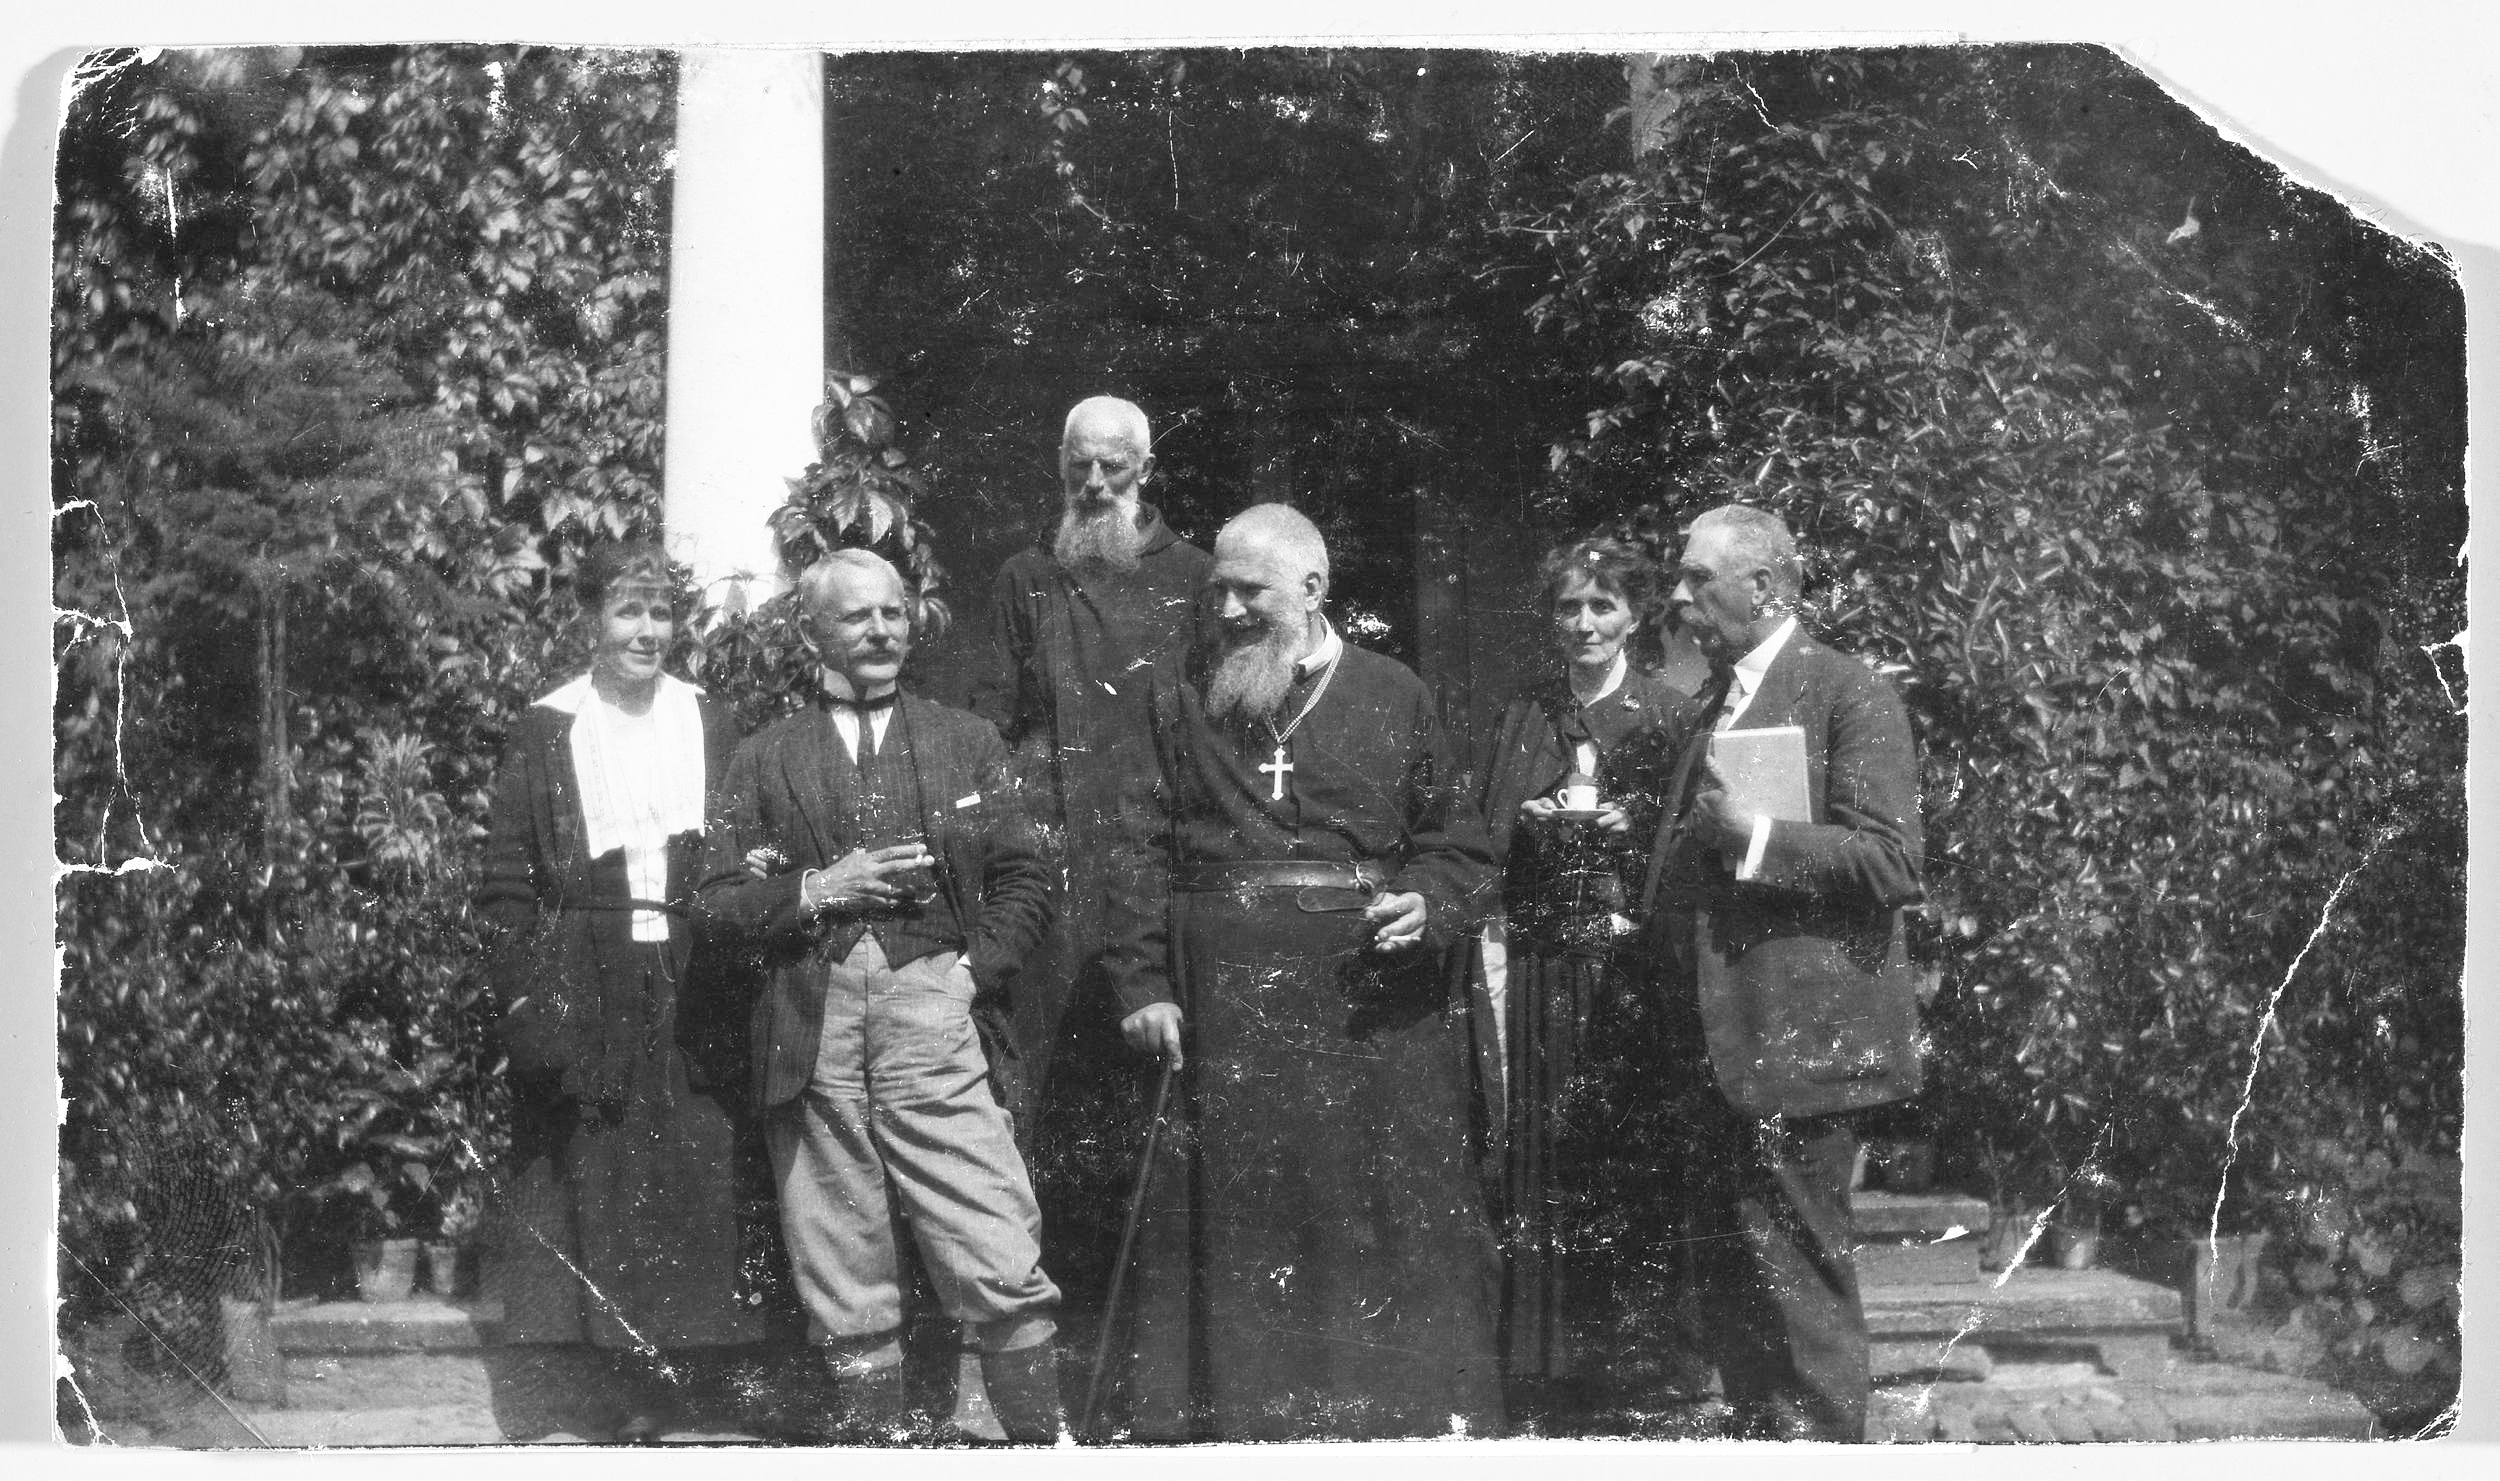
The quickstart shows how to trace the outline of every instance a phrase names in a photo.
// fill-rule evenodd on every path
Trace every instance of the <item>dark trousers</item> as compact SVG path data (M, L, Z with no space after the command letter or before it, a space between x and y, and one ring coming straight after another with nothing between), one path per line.
M1686 1195L1685 1227L1681 1231L1700 1356L1719 1369L1723 1392L1749 1434L1857 1442L1864 1438L1870 1379L1866 1328L1853 1264L1849 1195L1859 1137L1847 1115L1757 1122L1731 1108L1702 1067L1683 1103L1680 1183Z

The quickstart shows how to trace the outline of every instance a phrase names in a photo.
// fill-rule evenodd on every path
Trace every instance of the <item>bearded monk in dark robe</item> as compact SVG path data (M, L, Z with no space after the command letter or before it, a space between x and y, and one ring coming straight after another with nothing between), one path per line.
M1175 535L1142 494L1154 470L1151 427L1142 409L1127 401L1100 395L1077 403L1067 416L1059 458L1064 500L1055 538L1014 555L1001 569L991 599L999 670L973 707L999 727L1034 798L1045 799L1063 873L1062 912L1041 961L1026 972L1014 1008L1020 1083L1011 1107L1027 1137L1063 1044L1071 1050L1073 1073L1099 1079L1106 1049L1116 1056L1116 1020L1100 970L1109 867L1118 836L1118 799L1124 783L1153 766L1145 719L1146 672L1154 663L1185 648L1211 557Z
M1445 952L1474 922L1494 877L1489 845L1424 685L1401 664L1343 643L1322 614L1327 551L1311 522L1284 505L1254 505L1218 538L1211 586L1220 632L1211 652L1156 674L1149 703L1158 784L1131 812L1130 884L1116 901L1109 965L1131 1046L1183 1066L1168 1138L1146 1201L1125 1350L1129 1432L1139 1439L1351 1438L1489 1432L1501 1420L1493 1311L1498 1279L1495 1246L1468 1149L1463 1005L1452 1001Z

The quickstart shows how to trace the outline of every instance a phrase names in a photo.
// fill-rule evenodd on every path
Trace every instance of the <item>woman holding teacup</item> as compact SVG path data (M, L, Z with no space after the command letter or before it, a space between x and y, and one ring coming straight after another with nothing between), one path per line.
M1615 970L1660 804L1647 793L1698 716L1688 689L1633 662L1632 642L1654 610L1658 571L1647 555L1620 541L1586 538L1551 552L1542 564L1542 604L1560 663L1552 678L1509 702L1483 767L1480 799L1503 869L1503 911L1483 939L1486 983L1502 1028L1508 1261L1504 1298L1505 1351L1517 1417L1586 1407L1615 1284L1598 1251L1619 1246L1605 1226L1629 1206L1608 1189L1621 1167L1621 1119L1640 1013ZM1680 670L1698 675L1698 664L1679 650Z

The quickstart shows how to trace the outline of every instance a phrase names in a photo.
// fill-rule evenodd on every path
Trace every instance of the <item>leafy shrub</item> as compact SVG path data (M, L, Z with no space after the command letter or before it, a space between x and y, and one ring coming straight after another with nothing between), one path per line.
M2461 415L2449 365L2319 305L2316 282L2397 283L2454 329L2453 278L2217 145L2151 160L2163 101L2096 54L1900 53L1731 60L1699 80L1683 140L1644 170L1588 176L1564 206L1517 219L1548 274L1532 318L1570 349L1597 389L1581 426L1554 442L1548 505L1611 516L1663 554L1701 507L1736 498L1783 514L1811 555L1808 625L1896 677L1923 747L1929 877L1950 947L1925 1114L1961 1172L1992 1175L2009 1201L2104 1200L2170 1232L2265 1225L2301 1184L2285 1152L2318 1120L2433 1147L2454 1145L2461 1063L2462 725L2436 650L2462 624L2460 464L2373 460L2370 394L2397 388L2422 408L2423 444L2454 452L2428 408ZM2226 191L2244 225L2179 236L2143 207L2149 180Z
M2309 1147L2302 1171L2306 1178L2282 1204L2283 1218L2268 1248L2267 1288L2257 1313L2267 1327L2255 1353L2275 1366L2326 1378L2360 1396L2395 1433L2433 1433L2453 1422L2460 1375L2461 1164L2453 1155L2416 1150L2400 1155L2374 1149L2355 1159L2347 1146L2330 1142Z
M792 481L790 495L770 518L783 577L790 579L834 549L862 548L884 557L903 575L913 607L916 641L926 643L943 635L951 621L945 569L935 556L933 533L911 506L926 486L898 441L898 424L872 379L835 371L827 377L827 398L812 418L820 456ZM681 628L681 652L693 677L733 703L743 730L753 731L804 703L817 689L817 662L795 590L785 590L754 609L711 612L691 630Z
M505 724L569 655L545 582L586 540L649 527L657 506L669 59L548 49L419 47L390 52L229 51L97 58L64 133L54 284L56 602L61 608L57 838L77 872L61 888L62 1251L77 1312L120 1301L193 1330L208 1295L318 1279L331 1246L361 1219L421 1228L472 1196L501 1153L502 1091L487 1055L466 890Z

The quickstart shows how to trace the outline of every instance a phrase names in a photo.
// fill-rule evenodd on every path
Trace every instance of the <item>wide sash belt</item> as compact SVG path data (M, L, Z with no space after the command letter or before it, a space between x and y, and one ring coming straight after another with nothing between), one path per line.
M1333 889L1376 893L1386 882L1386 872L1376 864L1323 861L1244 861L1240 862L1183 864L1173 869L1172 888L1181 892L1226 893L1296 889Z

